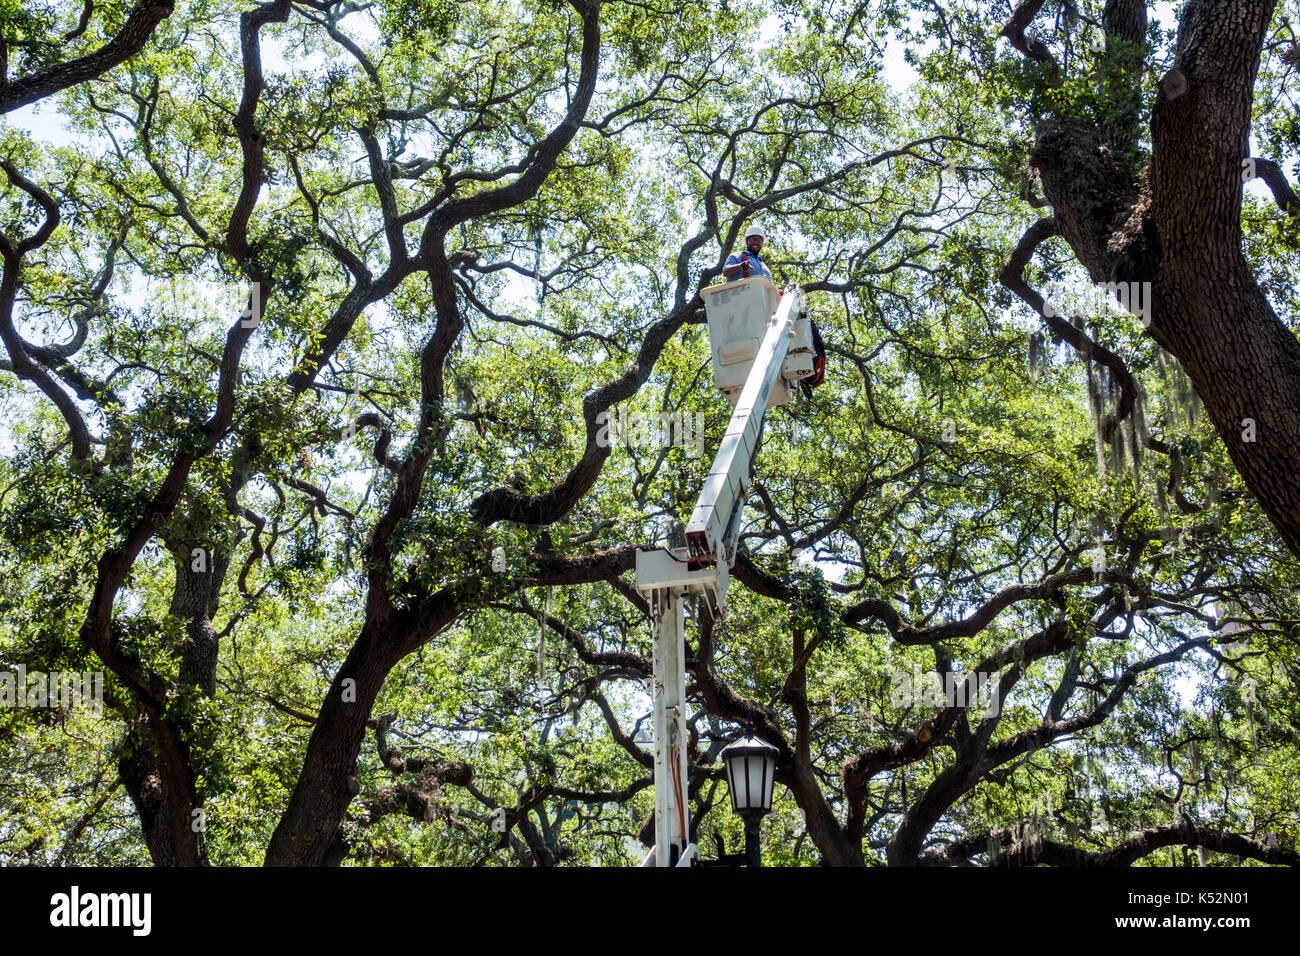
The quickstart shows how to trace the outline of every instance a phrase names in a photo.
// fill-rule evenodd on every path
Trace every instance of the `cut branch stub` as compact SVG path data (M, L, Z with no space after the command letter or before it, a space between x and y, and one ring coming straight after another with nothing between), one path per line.
M1188 89L1187 77L1180 70L1175 68L1166 73L1160 84L1161 95L1168 100L1173 101L1184 95Z

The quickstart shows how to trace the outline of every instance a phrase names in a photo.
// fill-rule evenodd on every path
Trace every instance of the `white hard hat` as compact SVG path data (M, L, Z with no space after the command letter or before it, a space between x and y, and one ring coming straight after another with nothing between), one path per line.
M758 236L762 238L766 238L766 234L762 227L758 225L751 225L747 231L744 237L746 240L752 236Z

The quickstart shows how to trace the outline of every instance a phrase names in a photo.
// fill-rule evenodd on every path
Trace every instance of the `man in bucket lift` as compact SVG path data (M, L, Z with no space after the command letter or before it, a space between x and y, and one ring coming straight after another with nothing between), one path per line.
M759 257L765 238L765 232L758 225L751 225L745 235L745 250L730 255L723 269L723 273L728 282L761 275L771 281L773 275Z
M751 225L745 235L746 250L729 255L723 270L727 282L760 275L772 281L772 274L759 257L766 235L760 226ZM815 357L813 375L800 383L806 395L811 395L811 389L819 386L824 382L825 354L824 342L814 321L812 331Z

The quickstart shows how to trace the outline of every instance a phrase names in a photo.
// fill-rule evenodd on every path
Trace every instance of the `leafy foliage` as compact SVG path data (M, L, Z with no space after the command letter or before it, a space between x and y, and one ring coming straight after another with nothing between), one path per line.
M374 865L635 864L650 810L650 623L632 585L633 547L664 543L689 512L730 413L712 387L707 330L698 298L752 219L768 225L774 274L804 284L829 352L826 385L769 413L724 622L691 614L691 806L705 853L740 841L717 755L748 717L783 750L776 804L762 831L769 864L1017 861L1044 843L1099 854L1146 828L1193 824L1295 852L1300 826L1293 772L1298 738L1297 567L1245 487L1177 367L1127 314L1081 315L1077 326L1116 353L1143 385L1142 410L1104 435L1116 388L1097 363L1043 334L997 277L1033 213L1022 197L1027 139L1048 116L1103 122L1146 112L1172 38L1153 23L1141 87L1122 81L1135 48L1089 49L1078 22L1052 41L1069 77L1053 83L995 40L1008 11L981 4L601 3L599 76L582 116L565 121L580 88L583 3L415 0L294 5L260 30L259 173L233 124L246 94L235 4L179 4L139 56L42 104L44 127L6 121L0 154L56 198L62 220L46 242L4 267L17 284L9 320L28 344L77 341L74 350L36 352L55 387L69 390L93 437L93 462L69 454L67 418L10 363L0 375L7 416L0 466L0 670L105 672L105 714L0 708L0 860L124 864L170 859L139 813L131 764L174 745L187 763L180 808L203 810L201 859L219 865L260 864L297 801L344 692L379 674L353 737L332 739L349 792L336 843L349 862ZM1279 307L1295 297L1296 233L1260 202L1246 207L1246 249ZM5 8L11 74L67 57L52 42L81 4ZM597 449L595 414L701 416L703 449L657 439ZM997 713L896 694L902 674L956 681L983 668L1002 684ZM1295 104L1280 94L1255 103L1262 142L1281 156L1295 153ZM0 204L0 230L11 242L40 228L48 210L12 178ZM155 519L108 604L106 640L90 639L97 582L139 529ZM1062 248L1049 245L1028 278L1039 285L1079 275ZM254 198L245 253L232 238L241 191ZM121 9L99 5L87 42L121 25ZM253 276L266 311L241 344ZM542 144L560 131L572 136L545 169ZM174 502L159 499L181 460L186 468ZM1138 862L1183 861L1184 841ZM895 51L918 78L899 89ZM1270 51L1265 77L1295 68ZM1238 863L1241 855L1211 850L1202 862ZM1060 8L1096 20L1098 2Z

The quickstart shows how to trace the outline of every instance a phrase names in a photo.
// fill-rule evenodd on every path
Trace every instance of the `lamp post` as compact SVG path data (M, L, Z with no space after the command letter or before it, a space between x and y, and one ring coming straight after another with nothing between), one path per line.
M743 818L745 827L747 866L761 867L759 831L762 818L770 811L773 793L774 773L778 749L752 734L751 726L747 724L745 734L724 748L720 755L725 765L733 810Z

